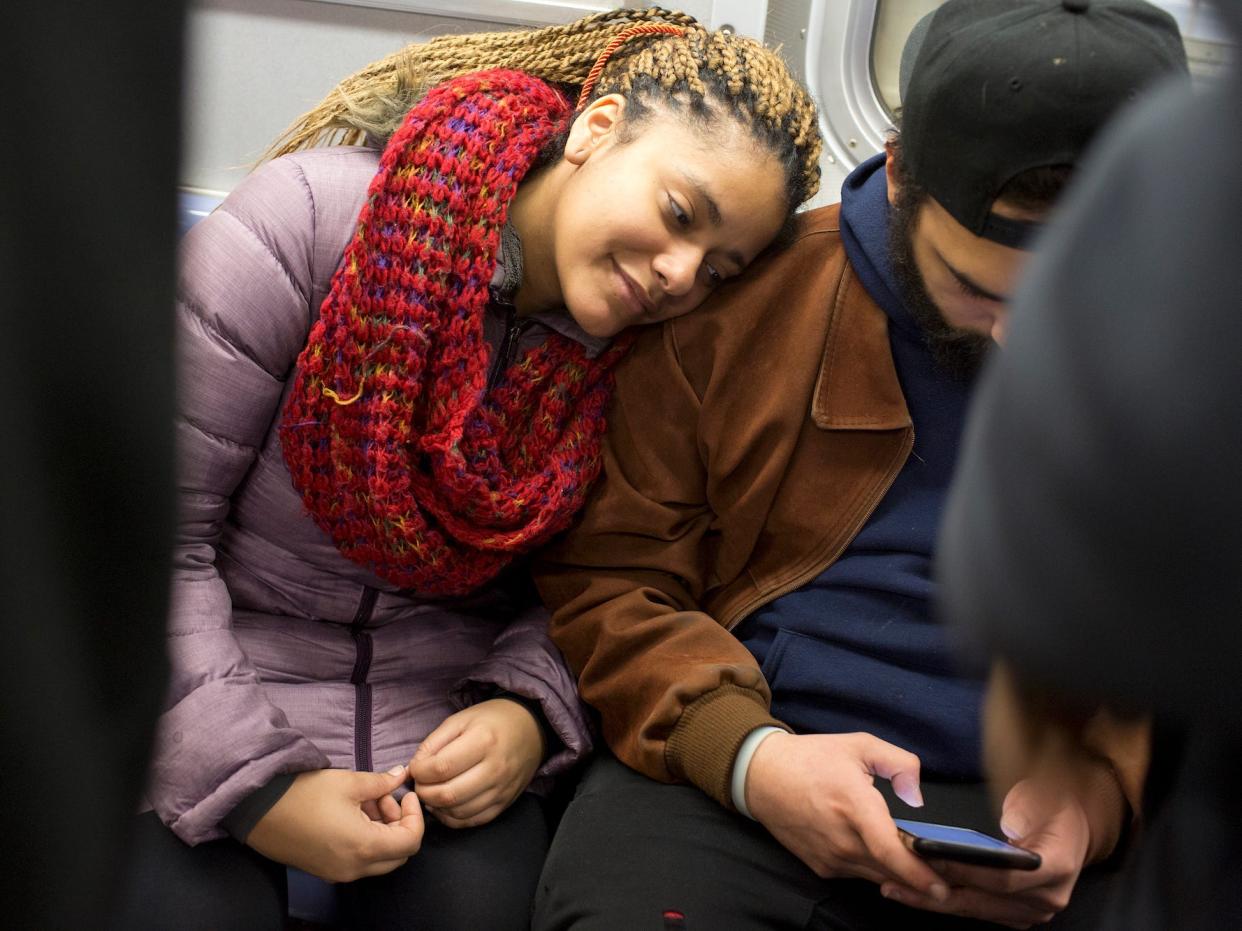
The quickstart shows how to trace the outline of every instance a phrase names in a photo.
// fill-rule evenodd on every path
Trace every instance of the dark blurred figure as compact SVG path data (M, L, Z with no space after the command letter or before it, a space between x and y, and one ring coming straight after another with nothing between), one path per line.
M97 927L103 924L142 781L146 755L165 675L163 631L171 528L173 379L171 346L183 10L180 2L130 0L93 4L54 0L6 3L0 34L9 139L0 151L0 426L5 478L0 488L0 585L4 630L0 648L0 794L6 894L0 915L13 928Z
M1043 743L1049 719L1065 719L1101 700L1129 714L1152 716L1154 736L1144 815L1109 929L1212 929L1242 926L1242 709L1242 474L1242 275L1237 228L1242 195L1242 77L1236 69L1218 88L1198 96L1174 89L1142 106L1108 137L1076 183L1076 197L1015 303L1009 342L981 388L941 541L946 614L1002 658L990 697L989 764L1000 779L1026 755L1065 751ZM1242 35L1242 9L1230 2L1218 8L1237 36Z

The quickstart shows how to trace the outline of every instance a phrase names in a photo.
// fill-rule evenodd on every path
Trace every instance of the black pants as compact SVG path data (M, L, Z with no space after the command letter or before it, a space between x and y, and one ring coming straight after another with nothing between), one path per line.
M343 927L419 931L515 931L528 928L532 897L550 838L541 800L528 792L489 825L456 831L429 819L422 849L403 866L385 875L336 886ZM284 926L287 907L286 869L230 838L188 847L152 813L140 816L117 927L126 931L199 931L277 931Z
M694 787L665 785L645 778L605 754L591 764L561 822L540 881L534 920L535 931L558 931L562 929L636 931L683 928L687 931L776 931L780 929L984 929L998 926L911 909L881 897L876 884L860 880L819 878L757 823L729 812ZM926 805L915 814L903 805L903 816L951 823L996 833L996 823L983 786L923 784ZM1053 927L1095 929L1110 877L1092 869L1083 875L1070 906ZM684 915L684 922L664 918L666 912ZM877 779L877 788L887 789L889 783Z

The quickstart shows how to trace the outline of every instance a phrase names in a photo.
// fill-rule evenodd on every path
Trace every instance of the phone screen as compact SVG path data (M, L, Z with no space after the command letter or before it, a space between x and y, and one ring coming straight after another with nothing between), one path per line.
M895 819L898 828L914 837L954 844L982 847L1001 851L1019 849L1005 842L974 830L946 825Z
M980 832L960 827L899 819L894 820L900 830L914 838L913 849L922 856L953 860L980 865L1029 870L1038 868L1041 861L1038 855Z

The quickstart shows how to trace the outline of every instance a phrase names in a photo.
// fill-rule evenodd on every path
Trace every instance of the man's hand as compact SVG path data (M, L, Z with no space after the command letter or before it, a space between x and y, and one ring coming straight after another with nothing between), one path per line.
M390 794L407 779L405 767L396 767L387 773L354 772L343 770L323 770L300 773L282 797L255 825L246 839L247 845L272 860L295 867L332 882L345 882L386 873L400 866L420 849L425 824L416 797L410 792L398 806ZM399 815L395 820L374 820L364 809L364 804L386 797Z
M1129 806L1116 772L1106 758L1087 750L1078 733L1064 722L1052 719L1023 699L1010 669L999 661L993 668L984 714L985 757L991 783L1001 787L1013 785L1004 798L1001 829L1013 842L1041 854L1041 869L1029 872L985 868L937 862L932 864L953 886L947 901L935 902L898 881L883 884L882 893L911 906L979 918L1019 928L1047 922L1066 906L1084 864L1109 857L1122 833Z
M1005 797L1001 821L1002 830L1011 842L1040 854L1043 864L1035 872L972 866L942 861L929 861L951 886L949 898L938 902L900 882L885 882L880 889L885 896L914 907L994 922L1018 929L1050 921L1067 905L1092 843L1088 812L1078 795L1061 785L1031 779L1018 783Z
M539 726L532 713L519 703L501 698L482 702L450 716L423 741L409 764L418 796L436 818L447 826L457 828L477 826L489 822L506 809L529 784L542 759L543 739Z
M819 735L795 735L783 733L770 735L760 745L751 762L746 781L746 806L777 840L822 877L859 877L878 883L896 881L933 901L948 894L947 883L903 844L882 796L873 786L873 777L889 778L897 795L909 804L921 806L918 757L869 734Z

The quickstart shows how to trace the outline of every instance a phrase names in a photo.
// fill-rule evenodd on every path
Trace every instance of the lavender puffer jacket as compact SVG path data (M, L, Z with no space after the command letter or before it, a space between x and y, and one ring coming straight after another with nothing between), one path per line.
M149 803L181 838L192 845L224 835L219 823L242 799L277 775L328 767L378 771L408 761L421 740L450 713L498 688L538 700L564 746L541 767L536 783L564 769L590 749L587 725L569 673L545 633L546 613L495 585L467 599L433 602L396 589L343 557L305 511L282 459L276 428L289 378L350 238L379 157L374 149L339 147L302 153L269 162L246 179L217 210L188 233L183 245L178 307L179 404L178 433L179 528L168 639L172 676L166 709L160 721L148 792Z

